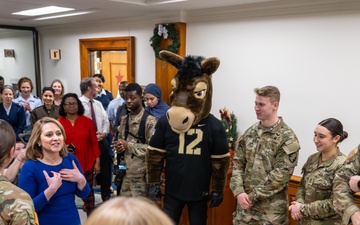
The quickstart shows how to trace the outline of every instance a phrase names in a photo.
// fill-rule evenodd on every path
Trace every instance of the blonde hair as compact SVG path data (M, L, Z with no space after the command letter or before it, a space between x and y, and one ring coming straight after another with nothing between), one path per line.
M264 86L266 87L259 88L255 88L254 91L258 96L267 97L269 97L271 102L273 103L278 102L280 102L280 92L278 88L274 86Z
M35 160L43 158L43 152L41 146L40 147L38 143L39 143L42 131L43 126L48 123L53 123L59 127L64 138L64 143L65 143L66 137L64 129L62 125L56 120L52 118L48 117L43 117L35 123L29 140L27 144L26 153L26 157L29 159ZM66 145L64 144L61 150L60 151L60 155L61 157L65 157L68 153Z
M150 200L143 197L116 197L110 200L109 200L102 204L96 209L94 211L85 222L84 225L97 225L101 224L112 225L172 225L174 224L170 218L157 206L152 202Z

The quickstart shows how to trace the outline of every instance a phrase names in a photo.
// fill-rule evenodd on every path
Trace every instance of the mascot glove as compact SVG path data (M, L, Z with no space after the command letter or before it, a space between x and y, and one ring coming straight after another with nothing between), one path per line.
M151 199L153 201L157 201L161 200L162 194L160 187L160 184L149 184L148 187L148 195L149 199Z
M217 207L222 203L223 199L223 192L220 192L214 191L210 194L209 199L210 200L211 200L210 208Z

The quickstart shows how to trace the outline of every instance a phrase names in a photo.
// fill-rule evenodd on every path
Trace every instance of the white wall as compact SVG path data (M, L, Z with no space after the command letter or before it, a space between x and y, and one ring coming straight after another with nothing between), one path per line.
M88 32L82 33L71 31L40 33L40 47L42 79L42 84L46 86L51 84L52 80L56 78L60 79L64 82L65 88L65 92L73 92L80 94L79 84L80 82L80 64L79 39L90 38L129 36L135 36L135 61L136 83L145 84L155 81L154 70L155 72L154 58L152 50L150 47L148 34L151 34L153 27L143 27L123 28L115 31L99 32L95 32L90 26ZM53 60L49 59L49 49L61 49L61 60Z
M0 35L0 71L0 75L4 77L5 83L10 85L13 83L17 83L18 79L24 76L29 77L33 82L34 88L35 91L36 86L34 59L33 42L32 31L22 31L14 30L13 32L9 31L6 35ZM4 57L4 49L13 49L15 53L15 57ZM33 93L36 93L34 90Z
M312 141L314 128L318 122L329 117L334 117L342 121L345 129L349 134L349 138L339 145L346 154L359 143L358 136L360 130L359 121L357 117L359 108L357 99L360 95L356 89L360 82L360 28L360 14L326 14L235 20L230 21L187 23L187 54L203 55L207 57L216 56L220 58L221 62L219 69L213 76L214 91L212 113L219 118L218 109L225 106L233 111L237 116L240 133L257 121L253 110L255 96L253 92L253 88L268 85L274 85L279 87L282 95L280 105L279 113L297 134L302 147L298 165L295 170L295 175L300 175L302 166L310 154L314 153L316 149ZM135 36L136 62L136 81L141 84L146 84L155 81L154 55L148 41L152 35L153 25L114 29L97 31L89 27L89 31L80 33L63 31L51 34L44 32L40 33L42 70L43 84L49 84L53 79L58 78L66 81L66 91L79 92L80 71L78 39L83 38L123 36ZM58 48L62 50L62 60L55 62L48 59L48 52L49 48Z

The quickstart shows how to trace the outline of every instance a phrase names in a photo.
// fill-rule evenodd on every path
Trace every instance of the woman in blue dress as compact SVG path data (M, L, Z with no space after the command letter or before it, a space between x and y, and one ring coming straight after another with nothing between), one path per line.
M23 165L19 181L19 187L29 193L33 200L36 212L37 212L40 224L63 225L78 225L81 223L78 211L75 202L75 195L81 198L86 198L90 192L90 188L82 172L79 162L74 155L68 152L65 143L65 135L63 127L56 119L45 117L35 123L27 146L26 155L29 160Z

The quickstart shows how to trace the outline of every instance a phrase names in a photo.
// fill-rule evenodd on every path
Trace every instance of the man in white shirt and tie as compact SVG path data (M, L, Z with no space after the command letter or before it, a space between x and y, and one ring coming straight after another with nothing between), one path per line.
M81 95L80 100L84 107L85 111L84 115L92 119L97 132L96 134L101 152L100 161L101 173L96 176L100 176L101 194L102 200L105 201L109 199L111 195L111 189L110 191L111 183L111 176L112 178L111 169L112 161L109 152L108 148L108 144L106 140L106 135L108 134L110 125L108 117L106 112L100 102L94 99L97 94L97 90L98 86L94 78L89 77L81 80L80 85Z

